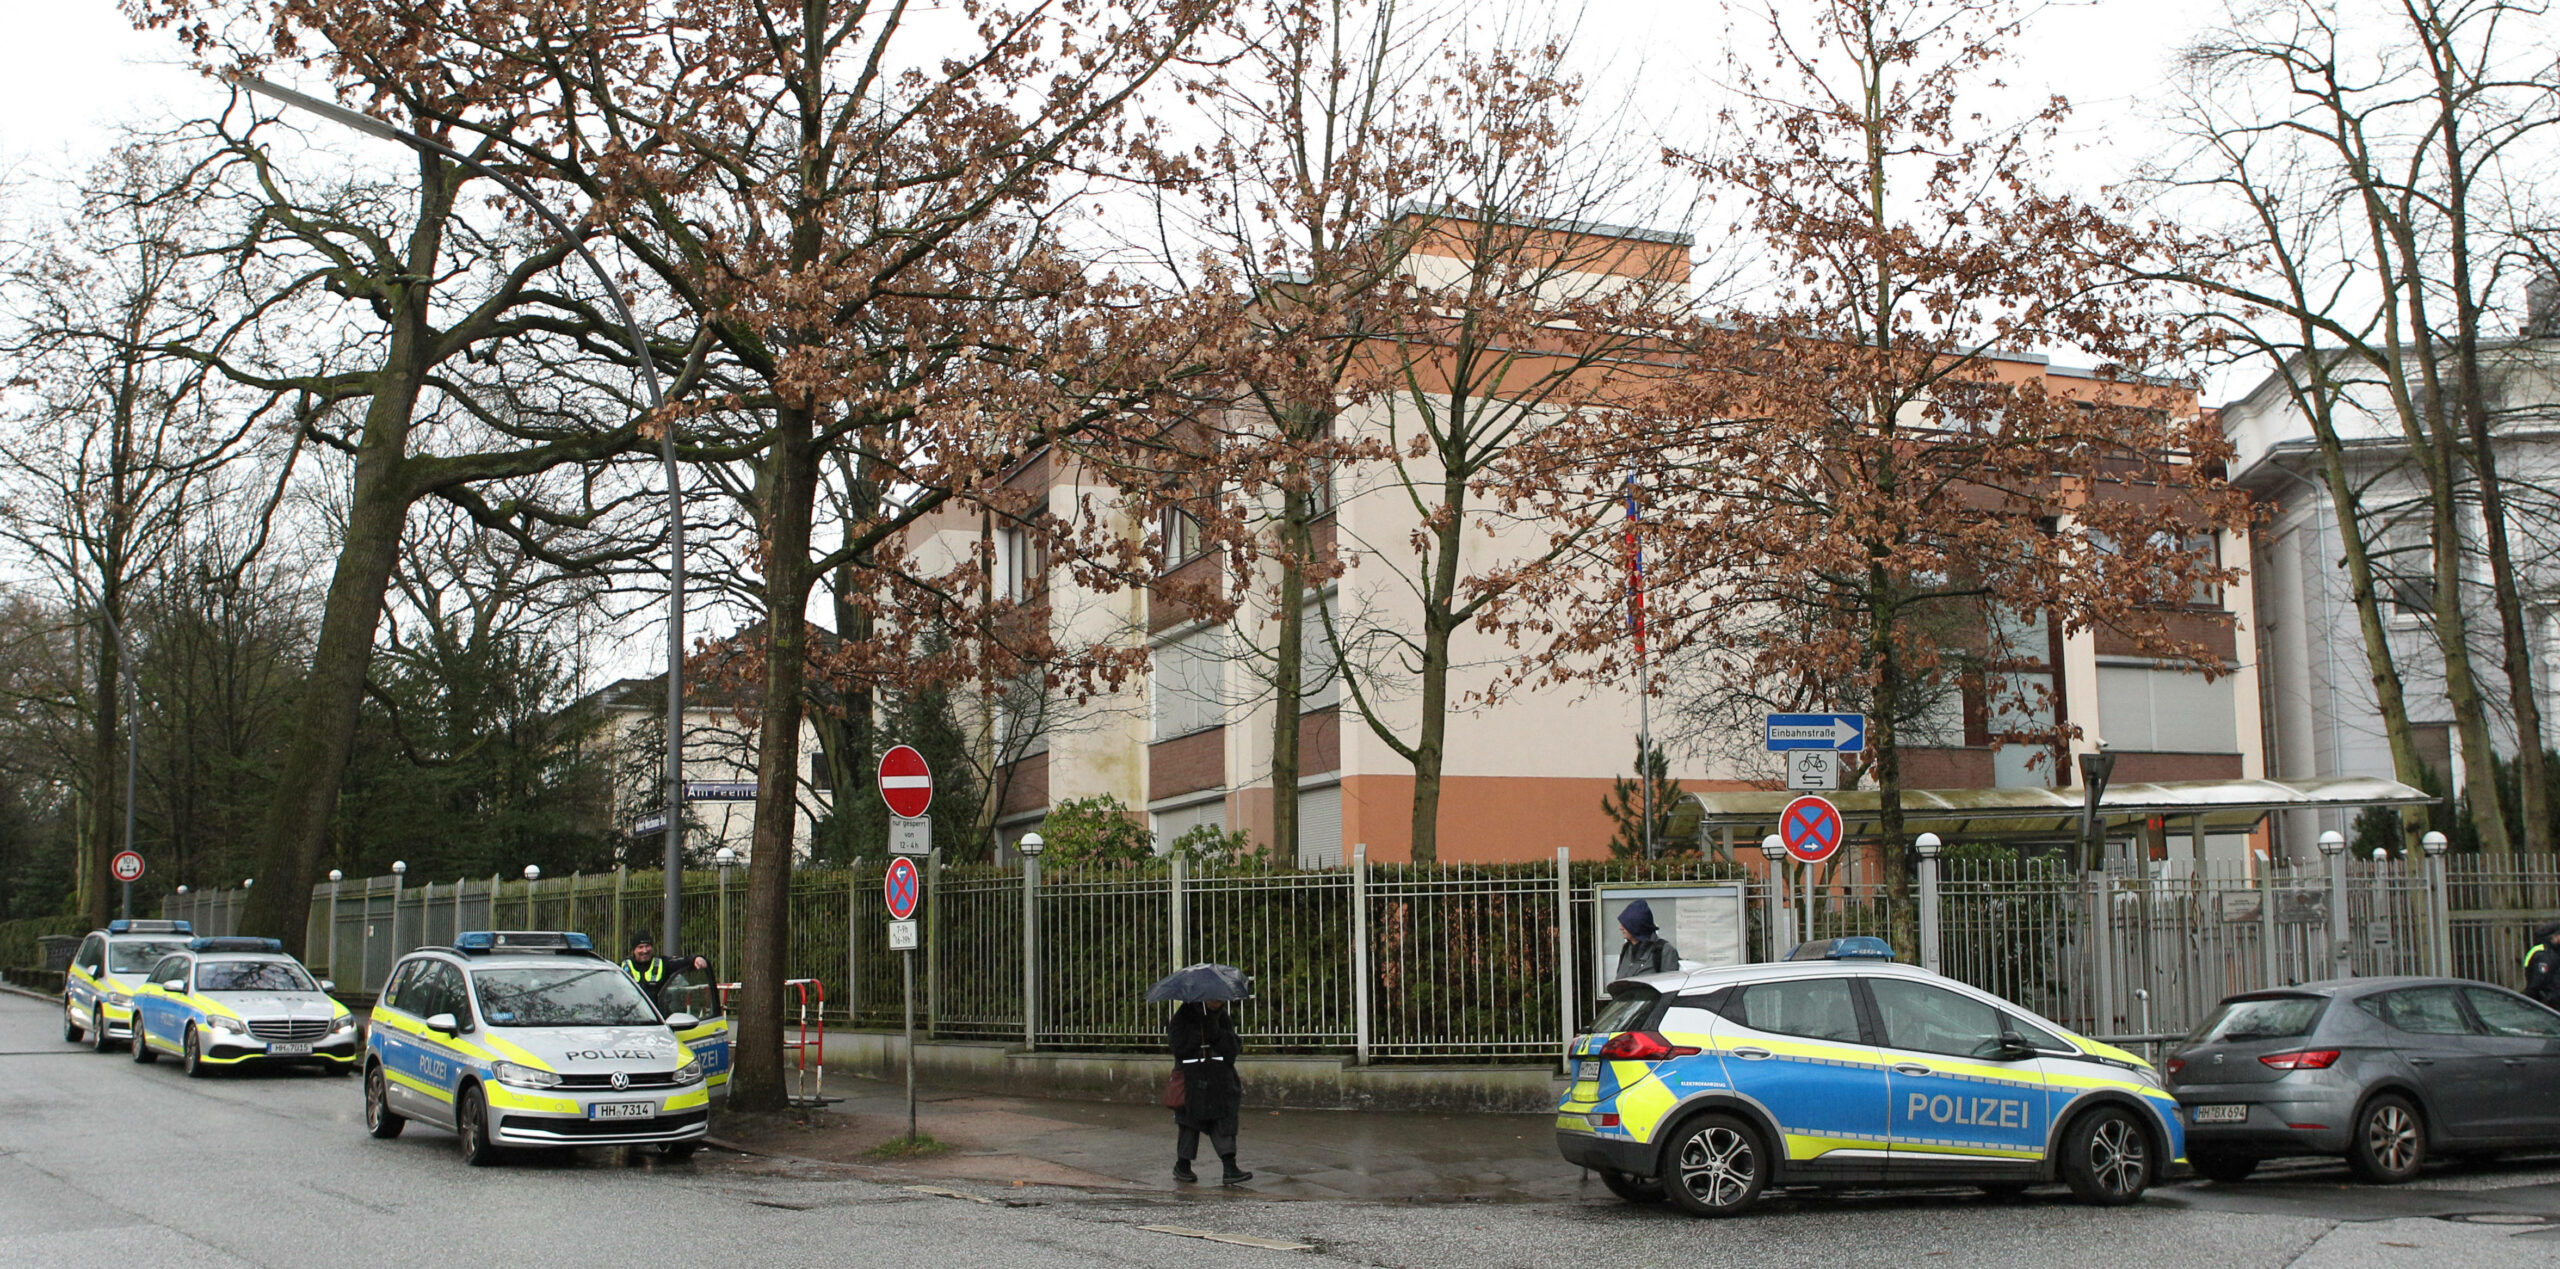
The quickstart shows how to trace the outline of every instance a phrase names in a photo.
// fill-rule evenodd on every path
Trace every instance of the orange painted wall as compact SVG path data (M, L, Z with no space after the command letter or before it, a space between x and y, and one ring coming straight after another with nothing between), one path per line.
M1453 775L1443 777L1438 824L1439 860L1471 863L1551 861L1558 846L1569 848L1574 859L1606 859L1616 825L1601 808L1614 783L1606 778L1477 777ZM1372 862L1410 860L1413 778L1409 775L1350 775L1342 779L1345 853L1365 842ZM1705 790L1753 787L1737 781L1684 782L1684 787Z

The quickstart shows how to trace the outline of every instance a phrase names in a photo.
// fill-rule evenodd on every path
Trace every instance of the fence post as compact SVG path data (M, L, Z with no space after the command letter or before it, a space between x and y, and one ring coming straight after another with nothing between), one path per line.
M1576 1029L1574 951L1569 848L1557 847L1555 854L1559 990L1560 1052L1571 1045ZM1560 1054L1560 1062L1570 1060L1569 1055Z
M2441 977L2451 976L2450 919L2449 891L2445 858L2447 839L2441 832L2429 831L2422 838L2430 912L2430 974Z
M846 1026L853 1026L858 1016L861 981L859 975L859 937L862 881L859 863L848 864L847 952L847 969L845 999Z
M371 897L374 879L367 877L364 881L364 886L359 926L359 973L356 986L359 993L371 991L370 964L372 912Z
M2101 1038L2115 1032L2115 987L2111 876L2102 868L2087 873L2092 918L2091 925L2095 970L2096 1012L2092 1033Z
M935 847L929 852L922 880L926 927L923 931L927 961L926 1004L926 1033L929 1038L938 1037L939 961L939 908L935 896L943 861L942 849Z
M1024 852L1023 857L1023 951L1022 992L1025 1051L1036 1049L1037 989L1037 914L1036 897L1039 873L1037 852Z
M336 870L332 870L328 906L328 939L327 944L330 976L334 979L343 974L343 967L337 962L338 940L338 911L339 897L342 881ZM356 985L358 990L363 988L360 980Z
M2261 989L2272 989L2278 985L2280 969L2277 935L2276 904L2276 878L2277 859L2272 844L2265 864L2259 868L2261 950L2264 972Z
M1169 938L1173 969L1179 970L1187 965L1187 858L1177 853L1171 860L1169 892Z
M630 945L623 941L624 921L623 909L627 883L628 868L625 864L616 866L612 890L612 917L611 922L612 938L611 951L627 957Z
M1935 833L1922 833L1914 840L1918 856L1919 903L1918 926L1920 965L1931 973L1941 973L1940 894L1939 860L1941 841Z
M2329 911L2330 967L2336 977L2354 977L2347 925L2347 908L2348 892L2344 837L2338 830L2327 830L2319 835L2318 845L2327 862L2329 890Z
M1354 998L1356 1061L1364 1067L1370 1063L1372 994L1367 925L1368 911L1368 863L1365 843L1358 843L1353 856L1351 930L1351 964Z

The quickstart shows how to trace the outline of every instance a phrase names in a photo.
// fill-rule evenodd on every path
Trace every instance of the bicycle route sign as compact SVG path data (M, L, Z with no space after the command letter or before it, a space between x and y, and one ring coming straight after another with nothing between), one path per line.
M896 921L906 921L913 917L920 900L920 875L911 859L900 855L891 861L883 882L884 898L891 918Z
M1780 837L1790 855L1803 864L1822 863L1838 850L1846 835L1839 810L1826 799L1816 796L1805 796L1792 800L1781 813Z

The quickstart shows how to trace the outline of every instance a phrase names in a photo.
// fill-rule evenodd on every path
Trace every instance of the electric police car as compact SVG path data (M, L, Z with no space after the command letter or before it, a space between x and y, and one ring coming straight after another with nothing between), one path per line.
M364 1061L365 1123L373 1137L394 1138L411 1119L455 1132L468 1163L480 1167L499 1161L508 1148L648 1145L675 1159L691 1155L707 1132L709 1095L704 1062L677 1036L702 1030L701 1020L682 1013L662 1015L625 973L595 952L583 933L510 931L463 933L451 948L420 948L395 964L372 1015Z
M218 1068L249 1066L315 1066L336 1074L354 1070L359 1056L357 1025L352 1013L328 994L335 984L316 978L274 938L198 937L156 963L133 993L133 1060L148 1065L164 1052L180 1058L189 1077L201 1077Z
M91 932L80 945L66 974L64 1000L64 1041L86 1041L94 1050L104 1052L116 1042L130 1039L133 993L147 971L172 952L182 950L193 934L189 922L168 920L114 920L101 930Z
M2133 1203L2185 1145L2176 1104L2146 1062L2079 1036L2008 1002L1916 967L1891 962L1881 939L1838 939L1799 948L1787 961L1659 974L1616 982L1593 1030L1570 1045L1574 1079L1556 1117L1559 1148L1568 1160L1594 1169L1622 1199L1672 1202L1694 1216L1724 1216L1744 1211L1770 1187L1968 1183L2001 1192L2059 1178L2086 1203Z

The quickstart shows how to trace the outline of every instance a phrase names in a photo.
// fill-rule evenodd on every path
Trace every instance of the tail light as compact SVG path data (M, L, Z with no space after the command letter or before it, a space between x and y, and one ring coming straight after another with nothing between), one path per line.
M2309 1070L2326 1069L2332 1066L2341 1055L2341 1050L2303 1050L2263 1055L2258 1059L2264 1064L2277 1070Z
M1692 1046L1674 1046L1658 1033L1650 1031L1617 1033L1604 1043L1597 1056L1611 1060L1642 1061L1658 1061L1677 1056L1693 1055L1701 1050Z
M2183 1058L2171 1057L2165 1063L2167 1073L2174 1076L2181 1073L2187 1064Z

